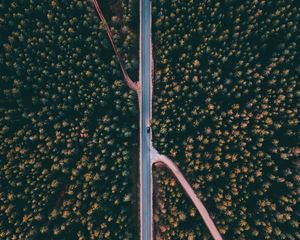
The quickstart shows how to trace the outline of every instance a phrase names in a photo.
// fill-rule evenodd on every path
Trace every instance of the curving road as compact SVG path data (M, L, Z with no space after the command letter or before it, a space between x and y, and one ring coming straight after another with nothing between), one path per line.
M155 164L160 165L158 164L164 165L169 169L176 178L188 196L191 200L201 216L202 217L214 240L222 240L222 237L219 232L216 226L210 216L207 210L200 199L197 196L194 191L181 172L178 168L175 163L173 163L168 157L158 154L153 148L152 153L152 158L153 164Z
M152 74L151 69L152 69L151 52L152 54L151 45L151 0L140 0L140 56L139 75L141 87L139 96L140 110L140 222L140 240L152 240L153 231L152 226L152 173L150 153L151 137L150 123L151 115L152 92L151 87Z
M102 12L97 0L93 0L93 3L99 17L104 25L104 26L110 42L112 46L118 60L122 73L124 77L124 80L127 86L131 89L137 92L139 91L139 84L132 81L129 76L126 70L122 59L116 46L115 46L113 38L112 33L106 20Z

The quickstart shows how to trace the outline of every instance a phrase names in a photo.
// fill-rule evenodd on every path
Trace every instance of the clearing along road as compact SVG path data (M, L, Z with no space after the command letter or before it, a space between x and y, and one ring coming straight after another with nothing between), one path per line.
M140 62L139 68L140 90L139 98L140 110L140 239L145 240L152 240L153 231L152 222L152 168L150 152L151 146L151 134L150 125L152 102L152 83L151 85L152 77L152 71L151 40L151 0L140 0L140 50L139 54Z

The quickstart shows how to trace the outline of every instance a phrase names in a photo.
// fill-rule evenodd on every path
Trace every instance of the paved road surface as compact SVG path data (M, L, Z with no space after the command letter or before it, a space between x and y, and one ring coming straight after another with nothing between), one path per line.
M124 66L120 55L113 41L112 34L103 14L98 4L97 0L93 0L95 7L100 18L105 25L106 31L120 64L124 77L125 82L128 86L128 87L137 92L139 98L140 114L140 222L141 220L140 237L141 240L152 240L153 225L152 216L152 163L161 164L165 165L170 169L193 202L199 212L212 235L215 240L222 240L221 236L200 199L198 199L195 193L180 171L174 163L165 156L158 154L156 150L151 147L151 131L149 131L152 103L152 65L151 26L151 0L140 0L140 75L139 77L141 84L132 82L127 73Z
M141 126L140 137L141 150L140 161L140 219L141 223L140 236L140 240L152 240L152 173L150 158L150 147L151 133L147 131L151 117L151 78L152 80L151 73L151 0L140 0L140 71L140 81L141 85L140 100L140 128Z
M93 0L95 7L100 18L105 25L106 31L120 64L124 77L125 82L128 86L128 87L137 92L139 98L140 112L140 195L140 222L141 220L140 237L141 240L152 240L153 225L152 216L152 163L161 164L165 165L170 169L193 202L199 212L212 235L215 240L222 240L221 236L200 199L198 199L195 193L180 171L174 163L165 156L158 154L156 150L150 147L151 145L151 131L149 131L152 103L152 77L151 72L153 63L152 63L151 28L151 0L140 0L140 80L141 84L132 82L127 73L124 66L120 55L113 41L112 34L103 14L98 4L97 0Z

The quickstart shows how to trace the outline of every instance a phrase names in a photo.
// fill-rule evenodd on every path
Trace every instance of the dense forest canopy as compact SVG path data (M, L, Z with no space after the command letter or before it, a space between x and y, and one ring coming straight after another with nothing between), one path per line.
M299 84L298 80L300 69L298 52L300 11L295 1L275 1L271 0L255 1L238 1L234 0L216 1L210 0L166 1L154 1L153 11L155 67L154 96L153 110L154 114L153 126L154 144L158 151L174 159L196 190L199 197L203 200L225 239L299 239L299 233L299 170L299 141L297 132L299 128L298 108ZM165 172L161 172L158 181L159 190L157 218L157 239L206 239L208 234L200 220L195 217L193 207L170 177ZM183 212L188 217L182 217L178 212Z
M135 94L124 85L121 72L106 34L91 1L0 1L1 60L0 153L0 239L138 239L137 231L135 185L134 161L137 147L137 106ZM124 0L118 3L119 8L117 13L108 4L104 7L116 41L126 59L136 50L136 34L131 29L136 22L136 2ZM126 61L127 69L134 74L138 66L135 58Z

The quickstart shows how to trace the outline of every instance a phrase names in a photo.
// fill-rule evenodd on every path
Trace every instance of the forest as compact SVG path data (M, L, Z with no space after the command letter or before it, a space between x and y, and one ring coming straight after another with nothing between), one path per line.
M300 239L299 186L299 72L300 10L296 0L244 0L152 0L152 38L154 58L154 74L153 119L151 123L154 147L177 164L205 205L224 239L243 240L260 239ZM105 30L90 0L50 1L0 1L0 62L1 66L0 103L0 239L10 240L29 239L81 239L139 239L138 198L139 105L136 93L125 85L120 67ZM185 240L212 239L198 213L173 176L165 168L154 166L154 240ZM133 80L138 81L139 58L139 1L135 0L98 1L113 33L113 39L123 58L126 69Z
M153 1L153 34L155 69L153 111L154 117L152 125L154 145L159 151L175 161L186 176L207 208L224 238L229 239L299 239L299 176L299 100L299 75L300 71L299 58L299 29L300 11L294 0L282 1L265 0L261 1L209 0L201 1L193 0L183 1L177 0L171 1ZM193 206L168 171L155 171L157 175L156 180L157 194L155 219L156 219L156 239L210 239L209 234Z
M135 163L138 139L138 126L137 103L135 93L126 88L115 56L103 27L91 2L87 1L49 1L1 1L0 8L1 49L0 148L0 239L14 240L27 239L137 239L138 234L137 230L135 185L136 179ZM115 40L123 54L127 68L132 74L137 72L138 63L134 57L137 51L137 35L134 29L138 15L136 3L131 0L118 1L118 10L109 5L103 6L112 29Z

